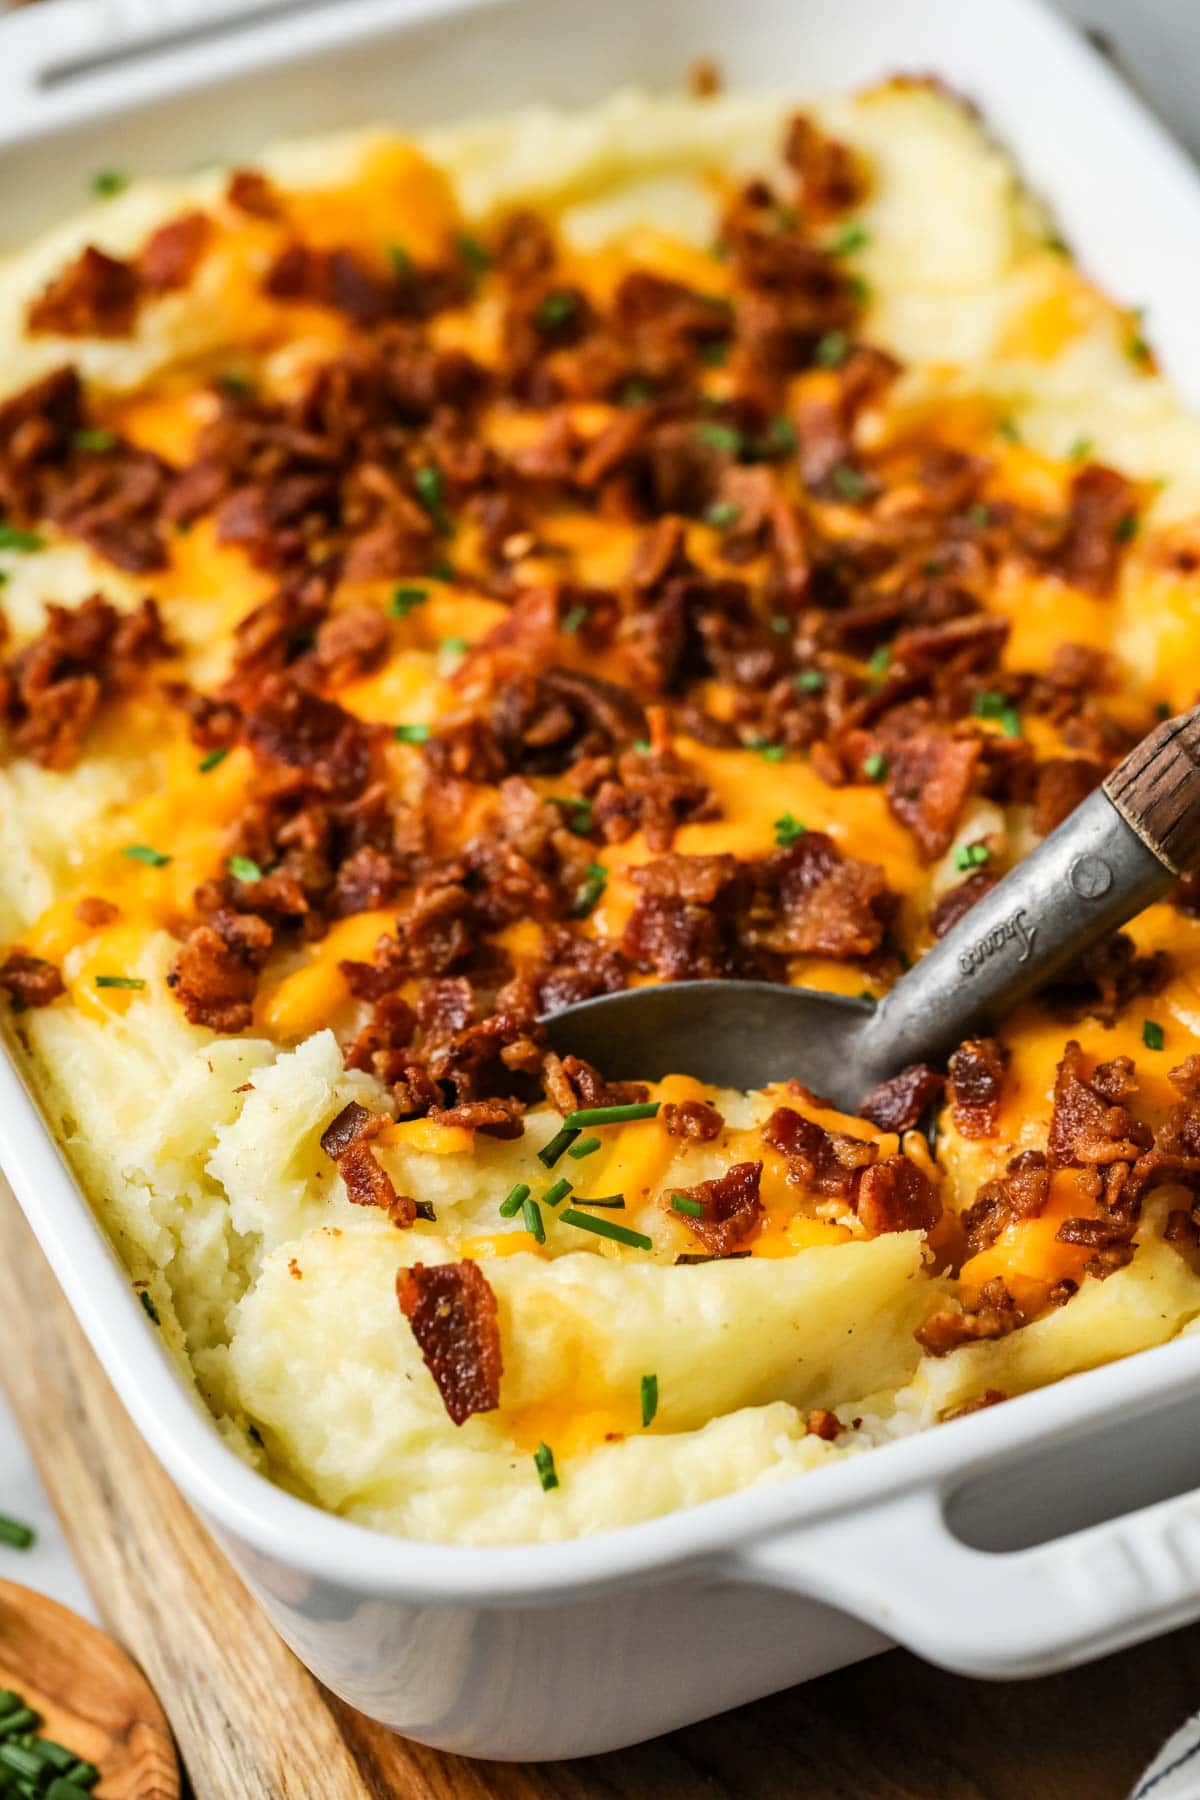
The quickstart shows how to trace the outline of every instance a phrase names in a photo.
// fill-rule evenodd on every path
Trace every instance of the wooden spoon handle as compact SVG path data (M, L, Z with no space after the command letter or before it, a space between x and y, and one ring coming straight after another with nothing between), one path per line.
M1138 744L1104 782L1104 791L1126 822L1169 870L1180 876L1200 865L1200 705L1165 721Z

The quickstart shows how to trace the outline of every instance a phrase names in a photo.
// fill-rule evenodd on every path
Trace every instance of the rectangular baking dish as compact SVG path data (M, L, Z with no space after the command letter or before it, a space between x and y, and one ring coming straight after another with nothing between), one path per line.
M167 1358L12 1060L0 1057L0 1160L95 1349L148 1443L212 1528L290 1646L341 1697L390 1726L438 1747L489 1758L556 1758L614 1749L824 1672L896 1641L956 1670L990 1676L1034 1675L1097 1655L1200 1616L1200 1336L1192 1336L819 1472L584 1541L484 1551L395 1540L332 1517L270 1486L226 1449ZM733 85L803 93L854 86L896 70L934 71L973 99L1047 196L1090 273L1120 298L1148 306L1148 329L1181 391L1200 407L1196 242L1200 240L1200 181L1180 151L1071 29L1032 0L790 0L608 0L262 0L252 8L190 0L48 0L0 25L0 225L19 242L77 204L89 174L104 165L148 173L244 155L274 137L388 119L416 127L538 100L581 104L625 83L676 84L694 53L716 55Z

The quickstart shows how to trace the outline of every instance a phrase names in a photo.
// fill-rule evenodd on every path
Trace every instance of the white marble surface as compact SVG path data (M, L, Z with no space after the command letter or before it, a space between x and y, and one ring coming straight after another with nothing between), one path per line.
M1114 42L1127 69L1178 134L1200 154L1200 10L1194 0L1122 0L1058 0L1063 9L1078 21L1099 25ZM0 1511L36 1526L38 1541L32 1550L22 1553L0 1545L0 1576L30 1584L90 1616L96 1616L16 1427L0 1394Z

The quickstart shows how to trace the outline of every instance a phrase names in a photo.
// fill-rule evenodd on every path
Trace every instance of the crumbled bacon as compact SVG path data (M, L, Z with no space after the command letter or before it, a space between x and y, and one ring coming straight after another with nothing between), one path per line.
M969 1138L990 1137L996 1132L1005 1071L1009 1058L1008 1048L995 1039L967 1039L952 1055L949 1065L949 1096L956 1126L962 1135Z
M138 269L142 282L152 291L161 293L187 287L211 240L212 224L207 215L199 211L190 211L157 228L143 246L139 256Z
M1036 771L1034 794L1034 829L1040 835L1046 835L1064 821L1073 810L1098 786L1104 775L1104 769L1087 758L1051 758L1039 764Z
M1047 558L1049 567L1067 581L1102 596L1110 593L1115 583L1123 551L1123 522L1135 518L1136 493L1131 483L1114 470L1091 463L1073 478L1067 522L1062 539Z
M851 1201L856 1199L864 1172L877 1159L878 1149L874 1142L827 1130L794 1109L782 1107L774 1111L763 1126L763 1140L783 1155L788 1162L789 1178L823 1196Z
M59 969L50 961L17 949L9 952L0 966L0 986L8 995L13 1004L21 1008L47 1006L66 991Z
M930 1316L915 1333L917 1340L930 1355L941 1357L966 1344L1005 1337L1024 1323L1024 1317L1004 1283L995 1277L981 1288L976 1305L969 1308L944 1307Z
M971 908L995 886L999 877L985 869L976 869L961 882L945 892L935 904L930 913L930 929L934 938L940 938L947 934Z
M240 914L220 908L206 922L193 926L182 943L169 980L190 1021L223 1033L239 1033L248 1027L252 1019L257 977L270 950L273 934L270 926L255 914Z
M689 1141L708 1142L718 1137L724 1128L724 1118L715 1107L701 1100L687 1099L680 1102L668 1102L660 1109L659 1120L668 1135Z
M29 332L74 337L121 337L131 332L141 295L141 284L136 267L89 244L28 306L26 321Z
M835 1413L825 1408L817 1408L808 1410L805 1421L807 1433L828 1442L834 1441L846 1430Z
M759 1194L762 1162L743 1162L730 1166L721 1176L688 1188L674 1190L663 1196L662 1205L670 1215L683 1223L701 1242L709 1254L724 1257L740 1249L757 1234L765 1213ZM700 1205L703 1210L699 1215L672 1208L672 1194Z
M928 1232L942 1215L942 1203L937 1191L926 1175L907 1156L895 1155L881 1160L864 1169L858 1188L856 1208L859 1219L870 1234L913 1230Z
M863 1098L858 1107L859 1114L885 1131L901 1132L916 1126L926 1109L941 1095L945 1079L927 1063L916 1063L907 1066L896 1075L881 1083Z
M1056 1073L1052 1114L1047 1144L1048 1158L1053 1165L1100 1166L1121 1162L1133 1162L1151 1143L1151 1133L1122 1103L1115 1104L1086 1077L1083 1052L1077 1040L1068 1041Z
M430 1266L419 1263L396 1273L397 1299L452 1422L460 1426L473 1414L491 1411L498 1407L503 1363L496 1297L477 1263L467 1261Z
M891 812L911 829L922 855L929 861L940 857L950 844L960 814L971 791L980 757L980 745L977 737L955 738L938 731L918 733L899 745L889 761L887 789Z
M973 1203L961 1215L961 1222L969 1249L973 1255L990 1246L1010 1225L1039 1215L1049 1199L1051 1175L1041 1152L1024 1152L1012 1159L1004 1176L981 1184Z

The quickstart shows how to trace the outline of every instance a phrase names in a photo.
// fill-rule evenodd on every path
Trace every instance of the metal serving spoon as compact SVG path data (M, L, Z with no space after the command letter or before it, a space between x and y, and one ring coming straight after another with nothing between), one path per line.
M552 1048L593 1061L609 1078L653 1078L681 1070L711 1084L747 1089L793 1076L847 1110L854 1110L871 1088L910 1063L943 1059L965 1037L999 1019L1092 944L1129 920L1200 862L1200 711L1200 705L1154 729L1068 818L989 892L878 1003L756 980L700 980L635 988L568 1006L544 1020Z

